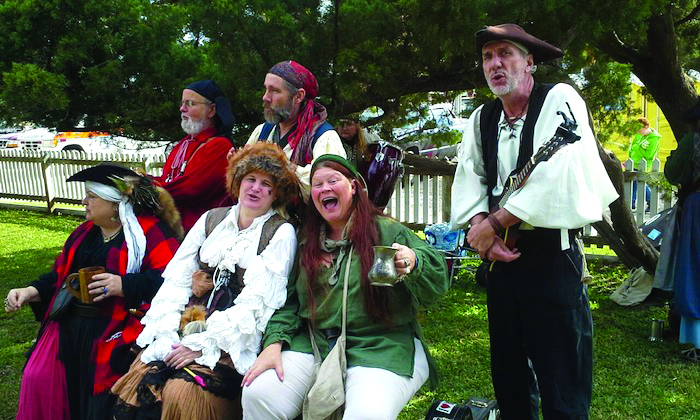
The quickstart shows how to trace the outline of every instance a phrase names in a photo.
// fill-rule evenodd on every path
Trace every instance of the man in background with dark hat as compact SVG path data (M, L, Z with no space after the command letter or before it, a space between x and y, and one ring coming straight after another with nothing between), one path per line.
M494 388L503 419L537 419L540 398L545 419L587 419L592 393L592 323L586 285L582 283L583 255L575 237L584 225L601 220L603 211L618 197L599 157L584 101L571 86L565 84L543 85L535 83L532 73L535 64L563 56L562 50L532 36L513 23L484 28L476 33L476 43L487 84L497 99L478 108L471 116L464 135L452 190L451 222L453 229L469 227L468 243L491 262L487 280L487 299L491 347L491 369ZM522 187L500 203L509 174L520 171L539 148L553 136L563 120L556 112L562 112L579 125L572 131L581 139L561 148L546 161L536 166ZM511 250L500 236L512 237L517 227L519 236Z
M227 154L232 145L229 137L234 123L230 102L216 83L211 80L201 80L190 84L183 90L180 110L181 116L181 127L188 134L174 148L167 158L162 176L155 179L172 195L181 214L183 227L188 232L201 215L209 209L232 204L226 189L225 177L227 164Z
M296 167L297 175L302 183L304 196L308 199L309 187L309 176L311 165L315 158L324 154L336 154L345 158L346 154L339 136L326 120L327 114L326 108L315 100L319 93L318 83L314 75L308 69L294 61L288 60L276 64L268 71L264 82L265 92L262 98L264 106L264 115L266 122L258 126L251 135L247 143L251 144L260 141L274 142L280 146Z

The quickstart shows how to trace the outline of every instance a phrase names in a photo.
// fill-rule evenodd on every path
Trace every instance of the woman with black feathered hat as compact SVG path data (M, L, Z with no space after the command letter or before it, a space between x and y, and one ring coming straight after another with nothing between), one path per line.
M85 181L86 195L82 202L85 206L87 221L79 226L68 238L51 271L24 288L12 289L5 300L5 310L13 313L29 302L41 325L39 336L24 370L17 419L88 419L109 418L111 399L108 390L126 370L133 359L130 349L142 327L139 321L162 282L161 273L177 250L182 229L179 215L168 192L152 184L150 180L120 165L104 163L78 172L67 181ZM83 267L104 266L105 272L94 276L88 292L94 297L94 304L81 304L67 292L64 283L70 274Z

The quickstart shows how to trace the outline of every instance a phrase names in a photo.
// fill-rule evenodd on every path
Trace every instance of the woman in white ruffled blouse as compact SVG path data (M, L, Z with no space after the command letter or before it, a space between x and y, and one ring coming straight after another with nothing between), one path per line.
M145 327L136 342L143 350L127 374L116 383L111 391L119 397L114 413L116 418L132 418L141 417L170 419L211 418L230 418L238 416L242 375L251 367L260 349L261 337L272 314L285 303L288 277L293 265L297 243L295 229L279 215L286 205L298 195L298 180L290 163L278 146L266 142L245 147L230 157L227 173L227 186L231 195L239 201L234 207L210 210L201 217L191 230L163 274L164 281L142 321Z

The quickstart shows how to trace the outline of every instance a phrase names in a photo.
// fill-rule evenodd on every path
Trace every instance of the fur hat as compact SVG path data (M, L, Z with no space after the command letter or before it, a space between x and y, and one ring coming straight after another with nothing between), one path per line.
M278 209L284 207L296 197L298 197L300 187L297 175L285 153L276 144L264 142L258 142L251 145L247 145L237 151L229 160L226 177L227 181L227 188L232 197L238 198L242 179L250 172L257 171L267 174L271 177L277 189L276 197L272 207Z
M484 46L489 42L498 41L513 41L527 48L529 53L533 55L535 64L563 56L563 51L560 49L525 32L521 27L515 24L508 23L494 26L489 26L476 32L476 49L477 53L480 57Z

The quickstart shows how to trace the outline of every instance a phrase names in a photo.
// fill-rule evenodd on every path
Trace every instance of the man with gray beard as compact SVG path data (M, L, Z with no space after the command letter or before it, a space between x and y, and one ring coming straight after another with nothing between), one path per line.
M497 98L472 112L464 134L452 189L451 225L453 229L470 227L467 240L489 263L486 288L489 325L492 380L502 419L537 419L540 401L544 419L587 419L592 393L592 322L586 285L582 282L583 256L575 238L583 226L601 220L603 212L618 196L601 162L592 129L589 125L586 104L574 88L566 84L543 85L536 83L532 75L535 64L563 56L561 50L529 34L516 24L504 24L485 28L476 33L476 45L487 84ZM564 146L530 172L526 182L510 195L504 194L510 174L520 174L535 153L556 134L575 141ZM576 122L565 129L559 126L564 122L562 114Z
M309 177L311 165L316 158L324 154L336 154L345 158L346 154L340 138L331 125L326 121L327 115L326 108L315 99L319 93L318 83L314 75L302 65L292 60L288 60L276 64L268 71L264 82L265 92L262 98L266 123L259 125L250 136L247 144L263 141L273 142L279 145L285 153L296 166L297 175L303 186L302 190L305 200L308 200L309 188Z
M164 166L163 175L155 178L172 196L182 217L182 224L187 233L203 213L212 208L233 204L226 190L226 180L227 154L232 145L229 137L234 123L230 102L216 83L210 79L190 83L183 91L180 109L181 117L181 127L188 134L175 147L169 155Z

